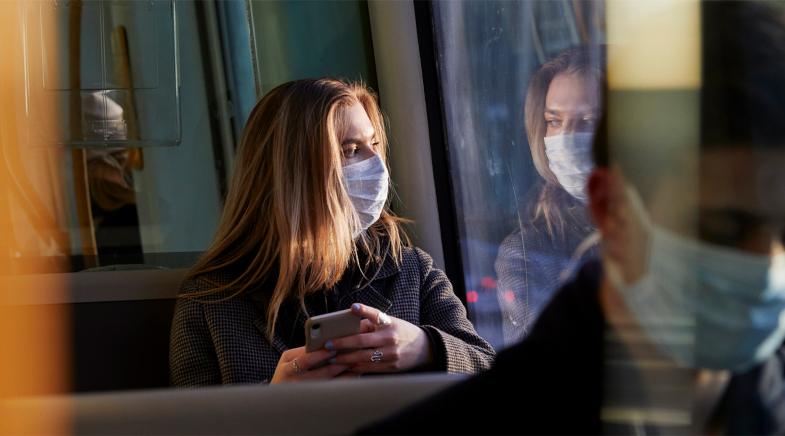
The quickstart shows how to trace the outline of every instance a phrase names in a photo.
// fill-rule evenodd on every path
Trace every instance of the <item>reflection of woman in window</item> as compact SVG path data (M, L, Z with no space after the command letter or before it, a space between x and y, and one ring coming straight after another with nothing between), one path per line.
M519 205L519 228L505 239L501 246L495 266L499 282L498 287L503 319L505 342L509 344L524 336L538 314L558 287L560 274L569 266L571 256L579 244L592 230L585 208L586 197L585 184L593 165L591 155L592 137L599 112L601 84L604 79L604 55L600 49L575 48L564 52L541 66L534 74L529 85L524 109L526 130L534 164L542 180Z
M246 125L223 216L213 243L190 273L177 306L172 328L171 361L172 380L175 385L276 382L428 369L455 372L473 372L489 367L494 354L490 345L478 336L444 273L434 268L428 254L405 245L399 219L388 211L388 175L386 165L386 139L382 116L375 97L364 86L326 79L289 82L272 90L255 106ZM308 317L349 308L363 319L363 334L329 341L324 350L306 353L304 323Z

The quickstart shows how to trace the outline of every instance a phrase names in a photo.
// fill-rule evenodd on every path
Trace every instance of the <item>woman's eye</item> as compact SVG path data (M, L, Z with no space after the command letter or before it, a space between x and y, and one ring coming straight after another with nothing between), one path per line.
M559 120L546 120L546 123L548 127L560 127L561 125L561 121Z
M357 151L357 147L348 147L350 148L345 148L343 151L344 158L348 159L352 158L356 155Z
M375 151L378 147L380 143L379 141L376 141L372 143L372 146Z

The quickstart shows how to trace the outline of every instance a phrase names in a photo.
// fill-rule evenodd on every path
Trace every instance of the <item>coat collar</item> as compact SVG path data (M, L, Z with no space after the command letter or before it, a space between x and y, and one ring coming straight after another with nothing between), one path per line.
M376 308L384 312L388 311L392 305L392 301L383 294L383 287L385 278L378 278L365 286L364 286L342 296L339 301L339 309L349 308L353 303L359 303Z
M280 335L280 332L276 331L272 339L271 344L276 351L281 354L291 347L284 341ZM267 322L265 313L257 313L254 322L255 327L266 337L266 326Z
M341 280L338 285L341 290L338 303L338 310L348 309L353 303L360 303L387 312L392 306L392 300L386 296L387 280L400 272L400 266L387 254L377 268L371 268L372 274L363 275L356 271L347 273ZM272 340L271 344L276 351L282 353L291 347L280 333L278 328ZM255 327L266 335L266 312L257 310L254 322ZM297 317L303 316L298 307L294 311ZM281 316L291 315L291 311L282 311ZM300 320L294 320L295 324Z
M339 305L340 308L347 308L354 303L359 303L373 307L385 312L389 310L392 305L392 301L385 296L386 284L387 280L400 272L400 267L390 255L388 250L381 261L376 263L379 267L370 269L371 273L362 274L358 272L351 273L352 281L352 288L347 292L342 294Z

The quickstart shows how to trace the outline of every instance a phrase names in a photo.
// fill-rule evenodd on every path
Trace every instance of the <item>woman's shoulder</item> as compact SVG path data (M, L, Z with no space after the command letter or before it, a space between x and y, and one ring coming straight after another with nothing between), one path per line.
M433 262L431 256L421 249L413 246L402 246L399 253L399 256L395 257L392 252L388 250L379 265L376 276L381 277L388 277L392 275L398 274L406 276L420 275L432 268Z
M424 266L430 268L433 263L432 257L425 251L418 247L412 246L403 246L401 252L401 264L407 266L415 266L420 267Z
M214 293L210 293L210 291L229 285L235 279L234 275L226 271L215 271L188 277L181 283L178 297L192 298L197 297L201 300L209 300L223 298L231 294L228 290Z
M401 254L401 259L397 269L404 276L412 277L417 275L421 281L434 274L438 274L443 273L442 269L437 265L435 265L434 261L430 254L418 247L413 246L403 247Z
M544 241L548 239L547 232L545 232L539 227L539 223L532 222L528 222L517 227L508 234L502 241L499 246L499 254L521 254L524 250L524 246L528 250L536 250L540 249Z

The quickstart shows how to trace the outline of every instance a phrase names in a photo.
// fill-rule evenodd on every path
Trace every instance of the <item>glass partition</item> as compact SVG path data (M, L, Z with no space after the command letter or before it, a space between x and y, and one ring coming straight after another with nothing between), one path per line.
M29 122L25 141L8 158L22 162L29 159L48 160L48 171L32 173L16 170L12 180L17 189L25 192L24 207L13 214L12 229L16 235L10 272L23 273L150 268L188 268L208 245L217 226L231 170L234 150L247 116L260 94L287 80L324 75L363 80L372 85L376 82L366 3L362 1L321 3L293 1L195 2L113 0L109 1L36 1L25 4L22 39L26 53L26 87L23 116L32 121L51 110L53 117L40 117L41 122ZM45 217L58 224L51 234L41 234L31 224ZM44 185L52 188L49 195L31 187Z
M203 31L198 4L191 2L149 1L74 1L66 2L30 2L25 6L24 36L26 53L27 116L35 120L38 111L52 111L55 123L34 126L10 159L49 159L48 172L16 172L11 180L17 189L26 191L24 207L13 214L13 232L17 235L12 272L20 273L77 271L98 268L174 268L188 266L206 246L217 223L221 207L222 159L215 154L223 145L216 137L217 126L209 109L214 87L206 68L212 61L198 35ZM54 237L37 234L29 222L48 216L58 225ZM32 186L51 186L52 196L46 196ZM38 105L39 101L55 101L55 107Z
M30 135L43 135L42 141L53 146L106 147L140 147L176 145L181 141L181 118L176 3L162 0L138 1L114 0L108 1L28 2L24 35L26 47L27 117L40 120L41 104L52 101L58 106L56 123L51 125L36 124Z

